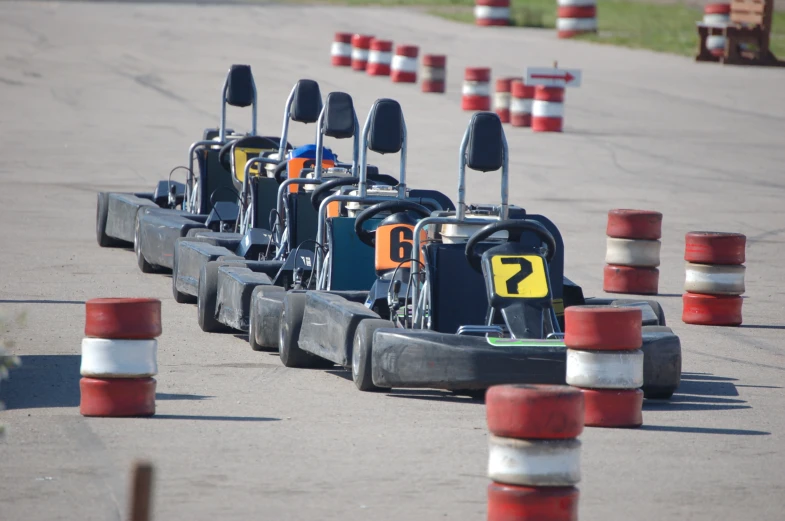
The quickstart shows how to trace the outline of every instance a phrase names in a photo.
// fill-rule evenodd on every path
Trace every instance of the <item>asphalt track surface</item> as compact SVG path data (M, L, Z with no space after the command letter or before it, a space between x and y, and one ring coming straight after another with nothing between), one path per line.
M375 99L389 96L402 102L409 133L409 183L455 194L458 145L470 115L459 110L461 72L465 66L492 66L495 75L522 74L524 66L559 64L584 70L583 86L567 92L565 133L543 134L507 127L511 158L511 201L553 219L565 235L567 273L590 295L601 295L605 217L610 208L650 208L664 212L660 299L684 349L683 384L671 402L645 403L644 428L633 430L586 429L583 436L580 520L618 521L747 519L780 521L785 503L784 377L785 295L782 284L785 231L785 77L783 71L701 64L672 56L557 40L551 31L474 28L406 11L303 7L0 2L0 136L4 145L0 167L0 312L26 312L26 324L4 332L25 364L2 386L8 435L0 447L0 517L3 521L124 519L130 466L135 458L150 458L156 467L154 519L479 520L485 517L487 438L483 404L436 391L397 391L383 395L357 392L347 372L285 369L275 354L252 352L244 337L200 332L194 306L174 303L168 275L142 275L128 250L98 248L94 232L96 190L146 190L185 160L188 145L219 120L219 90L230 63L251 63L260 95L260 131L279 133L283 102L297 78L317 79L324 93L343 89L353 95L361 122ZM160 338L157 415L150 419L88 419L78 415L80 350L85 299L107 296L151 296L163 300L164 335ZM688 326L680 322L684 232L705 229L748 234L745 325L734 329ZM424 95L417 88L329 66L329 48L334 31L364 31L448 54L448 95ZM498 202L498 174L469 173L469 201ZM290 139L298 145L312 140L314 127L293 126ZM248 114L230 109L230 122L235 129L248 129ZM370 160L394 174L397 158L372 155ZM347 143L330 142L346 157Z

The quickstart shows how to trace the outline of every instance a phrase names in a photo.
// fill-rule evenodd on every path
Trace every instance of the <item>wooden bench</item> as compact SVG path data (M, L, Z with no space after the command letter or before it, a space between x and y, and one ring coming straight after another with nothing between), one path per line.
M760 65L785 66L785 62L779 61L769 49L769 44L773 13L773 0L731 0L730 21L727 25L713 25L700 22L696 24L699 37L699 49L695 61L717 61L729 64ZM719 56L712 55L706 44L708 36L725 36L725 46L723 54Z

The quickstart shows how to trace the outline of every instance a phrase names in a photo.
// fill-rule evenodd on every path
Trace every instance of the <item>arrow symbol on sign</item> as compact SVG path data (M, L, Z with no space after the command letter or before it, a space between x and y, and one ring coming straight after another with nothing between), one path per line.
M543 79L558 80L562 80L566 82L570 82L571 80L575 78L573 75L566 71L565 74L561 75L534 74L530 75L532 79Z

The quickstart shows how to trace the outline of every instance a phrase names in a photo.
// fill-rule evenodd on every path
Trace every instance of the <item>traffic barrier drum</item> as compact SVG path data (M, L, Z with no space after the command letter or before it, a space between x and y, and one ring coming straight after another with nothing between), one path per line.
M510 0L476 0L474 11L476 25L483 26L506 26L510 24Z
M534 98L532 106L532 120L531 122L532 130L536 132L562 132L563 126L563 119L564 109L563 110L565 87L547 86L537 85L534 91Z
M417 60L419 49L417 46L409 45L398 45L395 50L395 54L392 59L391 74L391 81L401 83L416 83L417 79Z
M709 3L704 6L704 12L703 23L707 25L719 26L721 27L730 24L730 13L731 9L729 3ZM721 35L708 35L706 42L706 47L714 56L721 56L724 54L725 42L725 37Z
M351 39L352 50L351 53L351 66L354 71L365 71L370 53L370 46L374 36L366 35L354 34Z
M371 42L366 69L367 75L378 76L389 76L391 72L392 53L393 41L374 39Z
M510 123L511 103L511 83L519 78L498 78L495 83L494 104L494 110L499 117L502 123Z
M335 33L334 40L331 47L331 61L333 66L351 66L352 44L351 45L352 33Z
M597 32L596 7L596 0L557 0L557 34L559 38L571 38L576 35Z
M745 260L746 236L739 233L709 232L688 232L685 237L685 258L686 262L682 321L689 324L725 326L737 326L742 324L742 295L745 291Z
M533 98L535 89L534 87L525 85L523 81L514 79L511 83L510 122L515 127L531 127Z
M566 384L579 388L583 392L585 411L585 425L600 427L637 427L642 425L643 382L644 356L642 349L642 309L632 307L618 308L607 306L571 306L565 309L565 333L564 342L567 347Z
M93 299L86 302L85 337L82 342L80 373L80 413L85 416L149 416L155 414L155 394L156 382L153 377L158 373L157 358L157 338L162 333L160 300L140 298L113 298L109 299Z
M435 55L425 54L422 59L421 80L421 90L425 93L444 93L446 89L446 56L442 55Z
M604 291L611 293L654 295L658 293L659 272L661 243L662 213L654 211L627 209L615 209L609 211L606 229L606 252L603 285Z
M466 111L489 111L491 107L490 85L491 73L491 68L465 68L464 79L462 90L462 109Z
M579 492L575 485L581 480L580 457L581 442L576 438L582 433L584 424L584 398L579 390L567 386L547 385L501 385L491 387L486 394L486 414L489 431L489 451L488 474L492 482L488 488L488 521L530 520L571 521L577 520Z

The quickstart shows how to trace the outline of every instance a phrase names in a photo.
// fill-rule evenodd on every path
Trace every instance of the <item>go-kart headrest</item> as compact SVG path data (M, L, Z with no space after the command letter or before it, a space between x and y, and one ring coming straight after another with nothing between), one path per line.
M403 144L403 116L401 108L397 101L390 99L378 99L371 108L370 121L370 128L368 138L368 148L373 151L381 154L390 153L396 153L400 152Z
M229 105L237 107L246 107L252 105L254 98L254 94L253 77L251 71L250 65L245 65L233 64L230 69L228 75L227 82L226 101Z
M294 93L290 110L290 118L294 121L305 123L316 123L323 107L321 95L318 83L316 81L307 79L301 79L297 83L294 89Z
M499 170L503 165L503 135L502 124L497 114L490 112L480 112L473 115L469 125L469 136L465 154L466 165L473 170L485 172Z
M355 133L355 113L351 96L343 92L332 92L327 95L325 113L323 119L324 135L338 139L343 139L353 137Z

